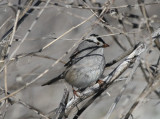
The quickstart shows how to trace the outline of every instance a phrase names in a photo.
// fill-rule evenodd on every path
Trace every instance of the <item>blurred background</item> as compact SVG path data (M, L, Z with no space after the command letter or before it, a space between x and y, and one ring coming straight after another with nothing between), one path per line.
M127 113L144 88L148 85L147 80L150 82L154 82L155 78L158 74L160 69L159 59L160 55L160 44L158 40L154 41L149 38L154 31L159 28L160 18L159 6L160 4L159 0L78 0L50 0L49 4L44 8L43 8L47 0L0 0L0 65L0 114L0 118L5 119L37 119L46 118L42 115L46 115L58 107L64 92L64 88L66 88L70 91L69 98L73 97L72 87L65 82L65 80L61 80L52 85L43 87L41 85L45 82L62 73L64 69L64 65L69 59L70 54L72 53L83 37L86 37L93 33L100 35L110 46L104 50L106 61L107 63L112 61L122 55L129 50L134 47L137 43L142 42L149 44L146 51L140 56L141 64L135 72L132 79L128 84L120 100L111 115L109 119L120 119ZM79 119L104 119L104 118L113 102L120 92L126 80L122 80L115 83L111 86L98 98L80 115ZM157 93L153 92L142 100L141 102L132 113L133 118L138 119L160 119L160 106L159 102L160 96L158 88L156 88ZM113 65L106 68L104 75L106 76L118 66L122 61L123 63L125 57ZM133 69L134 63L118 78L119 79L124 79L128 77ZM32 83L14 95L10 96L8 100L4 100L3 97L20 89L28 83ZM75 111L77 111L76 107L67 118L72 119ZM16 22L16 17L17 16L18 24L14 34L13 27ZM35 79L48 69L50 70L35 81ZM36 21L37 16L42 9L44 11ZM39 111L40 115L36 113L35 110ZM61 58L60 62L55 62L60 58ZM30 26L35 23L32 29ZM29 33L26 38L24 38L27 33ZM37 51L42 50L41 53Z

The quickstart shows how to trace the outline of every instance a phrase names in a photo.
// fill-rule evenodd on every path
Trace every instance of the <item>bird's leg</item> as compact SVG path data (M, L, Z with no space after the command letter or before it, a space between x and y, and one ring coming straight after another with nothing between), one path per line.
M81 96L77 94L77 92L80 93L77 88L77 90L76 91L72 85L72 89L74 98L76 98L76 96L79 97ZM76 105L77 110L79 111L78 105Z
M80 97L80 91L77 89L78 90L74 89L73 85L72 87L74 98L77 98L74 96Z
M105 83L104 82L104 81L99 79L97 82L100 86Z

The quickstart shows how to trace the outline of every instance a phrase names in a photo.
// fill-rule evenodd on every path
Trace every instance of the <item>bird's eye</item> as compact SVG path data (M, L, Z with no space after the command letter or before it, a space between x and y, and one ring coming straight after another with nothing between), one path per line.
M97 41L97 45L100 45L99 41L98 43Z

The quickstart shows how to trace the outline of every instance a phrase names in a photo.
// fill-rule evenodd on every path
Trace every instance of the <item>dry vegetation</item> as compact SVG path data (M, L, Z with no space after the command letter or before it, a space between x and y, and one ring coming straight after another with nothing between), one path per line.
M159 89L160 85L160 30L159 26L160 20L160 15L159 8L160 2L157 0L0 0L0 86L0 119L66 119L129 119L160 119L160 107L159 103L160 95ZM83 38L92 33L100 35L110 47L105 49L105 55L107 64L103 80L106 82L102 85L96 84L81 92L79 97L73 96L71 85L66 84L65 80L61 80L50 86L41 87L41 84L60 74L64 69L64 65L68 60L70 55Z

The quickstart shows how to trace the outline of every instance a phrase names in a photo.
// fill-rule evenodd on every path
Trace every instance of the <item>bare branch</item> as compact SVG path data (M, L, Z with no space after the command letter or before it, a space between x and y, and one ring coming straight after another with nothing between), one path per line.
M125 83L120 91L120 92L114 101L114 102L111 106L109 110L105 116L104 118L107 119L109 119L110 116L114 110L120 99L128 84L132 79L134 74L138 67L140 63L139 59L140 60L138 57L135 62L135 64L129 76L126 80Z
M56 119L62 119L65 115L65 109L67 104L69 93L70 92L66 89L64 89L64 93L61 101L59 105L59 107L56 114Z
M130 109L125 116L124 119L128 119L131 115L132 113L138 105L140 103L145 99L143 98L145 98L153 91L160 86L160 82L159 77L160 79L160 74L158 74L155 78L154 80L156 81L153 83L148 84L141 93L134 103L131 107Z

